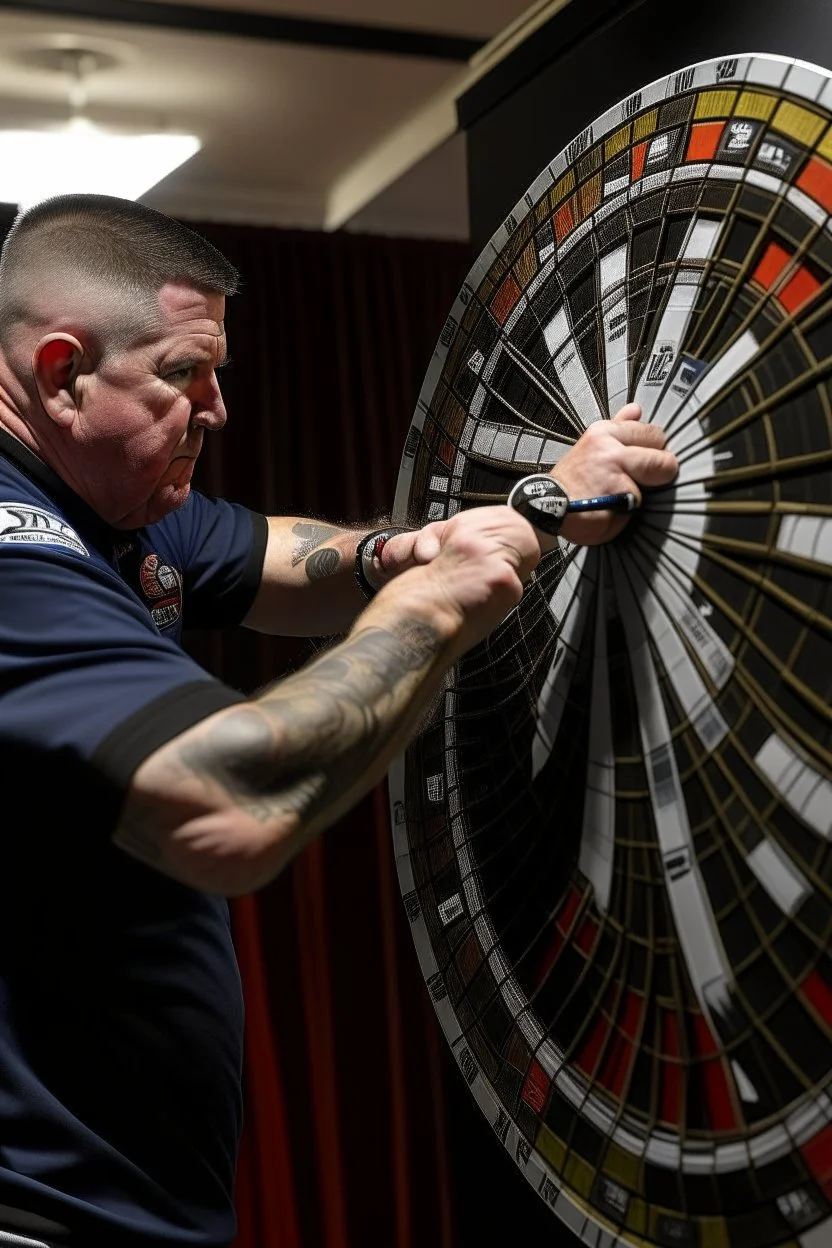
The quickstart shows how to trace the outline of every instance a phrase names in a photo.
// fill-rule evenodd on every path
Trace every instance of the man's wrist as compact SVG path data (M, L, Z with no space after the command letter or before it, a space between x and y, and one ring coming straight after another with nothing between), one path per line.
M382 551L388 540L396 535L409 531L405 528L393 526L387 526L364 535L357 545L355 561L355 579L364 596L369 602L385 584L384 578L380 576Z

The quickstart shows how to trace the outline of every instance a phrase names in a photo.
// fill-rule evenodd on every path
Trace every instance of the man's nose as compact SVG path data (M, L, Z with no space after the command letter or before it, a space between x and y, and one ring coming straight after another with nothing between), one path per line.
M210 431L218 431L226 424L227 414L223 399L216 378L212 377L204 388L204 393L193 396L191 422Z

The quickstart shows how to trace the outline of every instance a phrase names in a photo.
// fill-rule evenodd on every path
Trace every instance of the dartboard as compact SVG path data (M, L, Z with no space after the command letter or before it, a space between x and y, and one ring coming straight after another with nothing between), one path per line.
M450 672L434 714L391 772L392 823L401 889L427 985L458 1064L489 1125L538 1194L587 1245L664 1245L670 1248L828 1248L832 1241L832 769L830 762L832 499L832 77L815 66L771 56L742 55L694 65L637 91L586 129L543 171L476 261L444 325L404 448L396 502L397 520L416 526L505 498L519 477L553 467L586 427L634 399L664 431L681 467L673 486L651 492L620 538L596 549L561 544L542 560L518 607Z

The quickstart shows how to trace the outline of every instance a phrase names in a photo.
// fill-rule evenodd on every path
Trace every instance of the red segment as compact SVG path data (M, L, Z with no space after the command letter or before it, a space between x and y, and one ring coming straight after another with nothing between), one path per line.
M681 1126L682 1114L681 1096L682 1084L681 1063L671 1060L665 1060L662 1064L662 1077L660 1119ZM675 1013L665 1012L662 1029L663 1051L666 1059L677 1059L681 1056L678 1022Z
M610 1029L610 1021L601 1013L588 1039L576 1060L576 1064L589 1075L593 1076L601 1052Z
M616 1096L621 1096L628 1079L636 1054L634 1042L640 1030L645 1003L644 998L632 992L626 992L623 1011L619 1011L619 1027L608 1052L600 1077L600 1082Z
M805 1144L800 1150L802 1156L807 1167L814 1177L828 1199L832 1199L832 1126L827 1126Z
M545 1105L550 1086L550 1081L541 1065L533 1059L522 1089L521 1098L535 1113L541 1113Z
M814 969L805 977L800 986L802 993L818 1015L832 1028L832 993L819 973Z
M832 165L817 157L813 157L809 161L795 184L802 189L824 207L828 212L832 212Z
M711 160L716 153L725 122L719 121L698 124L693 126L685 158L689 162Z
M715 1130L733 1130L740 1126L734 1107L729 1084L724 1063L721 1056L715 1056L710 1060L702 1064L700 1068L711 1127ZM720 1049L711 1031L707 1021L701 1014L694 1017L695 1038L699 1052L704 1057L720 1054Z
M591 917L587 917L580 926L575 936L574 943L584 954L589 954L595 942L595 939L599 929L597 924Z
M821 288L822 284L806 266L801 266L778 294L778 299L790 314L794 314L797 310L814 297Z
M786 266L791 259L793 255L775 242L770 242L753 274L753 278L767 289L771 288Z
M447 439L442 439L439 445L438 452L439 456L448 467L452 467L456 453L456 446Z
M552 937L541 959L536 976L536 983L540 984L548 974L557 959L571 930L581 903L582 894L572 887L567 895L562 911L557 917Z
M631 177L633 182L641 178L643 171L646 156L647 146L646 141L639 144L632 149L631 165L632 171Z
M519 299L521 294L520 287L512 274L508 274L492 300L491 308L499 324L503 325Z
M560 207L555 214L554 223L556 238L558 243L562 241L572 229L574 224L574 220L571 203L570 199Z

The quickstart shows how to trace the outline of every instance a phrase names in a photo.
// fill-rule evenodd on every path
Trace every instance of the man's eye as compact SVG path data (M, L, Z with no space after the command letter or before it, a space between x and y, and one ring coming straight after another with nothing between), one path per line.
M187 366L175 370L165 374L165 380L173 384L181 384L189 381L194 371L194 366Z

